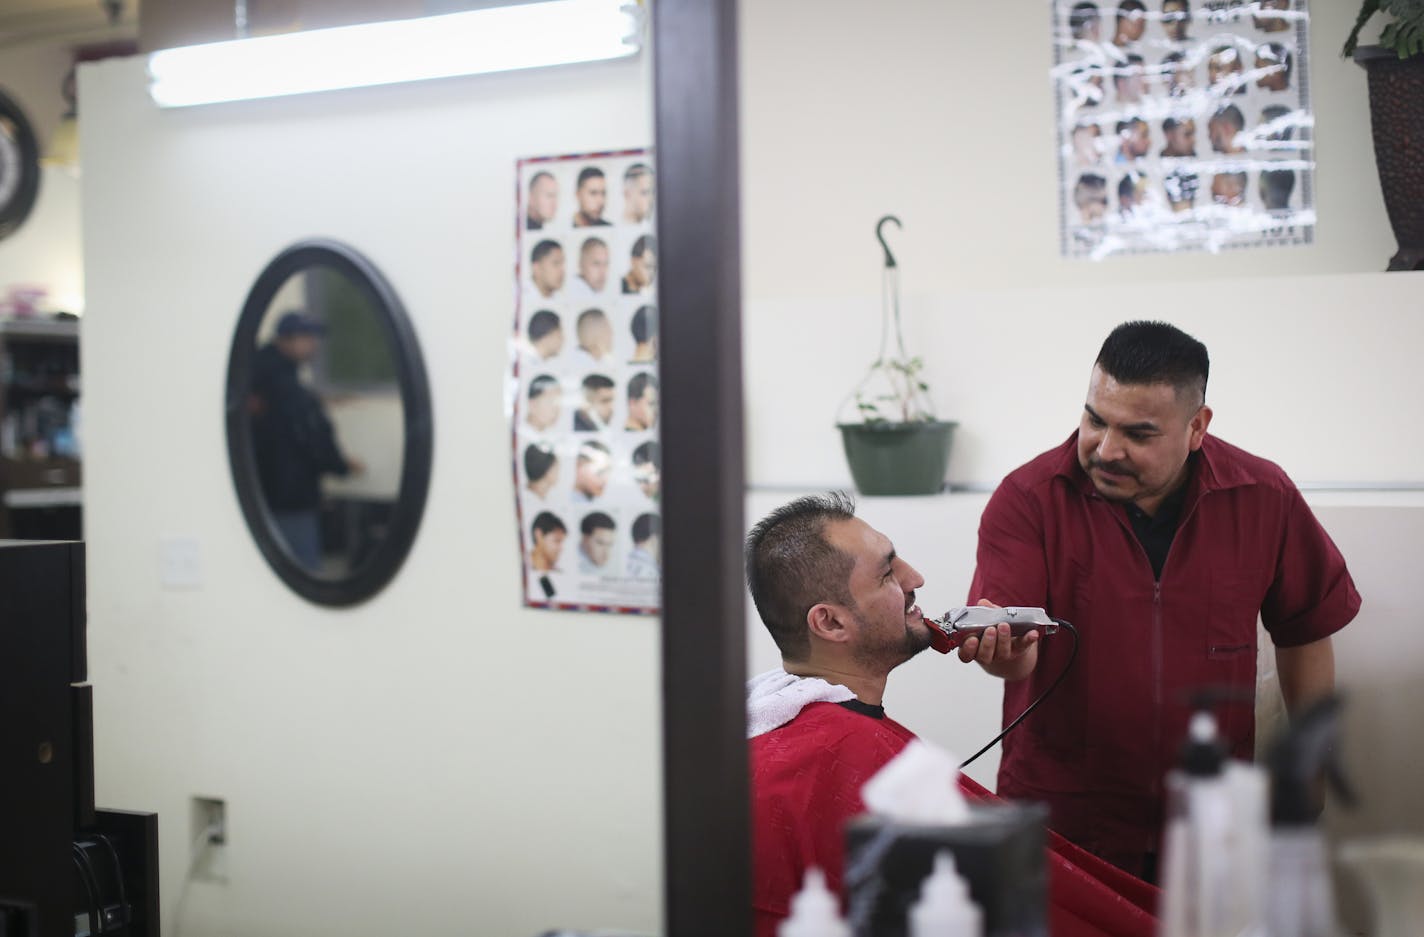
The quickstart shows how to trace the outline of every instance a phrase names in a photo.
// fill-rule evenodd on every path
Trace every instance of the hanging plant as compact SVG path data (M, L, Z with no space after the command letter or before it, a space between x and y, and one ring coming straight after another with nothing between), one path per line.
M888 221L901 226L897 217L888 214L878 221L875 234L884 252L885 262L882 280L882 328L879 354L841 408L844 413L850 400L854 400L854 414L860 421L838 423L851 473L858 491L867 495L916 495L937 493L943 489L954 423L937 420L922 358L907 354L903 337L899 297L899 268L881 232Z
M924 362L920 356L911 357L906 352L901 321L899 295L899 267L883 237L882 228L889 221L901 228L900 219L888 214L877 222L876 235L886 256L882 280L882 328L879 354L860 383L853 392L856 410L862 421L869 424L927 422L936 418L928 384L923 376Z

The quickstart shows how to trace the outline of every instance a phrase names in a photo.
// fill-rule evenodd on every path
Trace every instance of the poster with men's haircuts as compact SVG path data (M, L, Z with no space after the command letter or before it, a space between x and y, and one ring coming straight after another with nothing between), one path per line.
M1058 139L1061 253L1066 257L1100 259L1113 255L1230 249L1311 243L1315 226L1313 124L1309 103L1307 58L1309 18L1306 0L1052 0L1055 63L1052 70Z
M520 159L516 167L515 311L508 397L524 603L530 607L579 611L655 613L660 609L661 551L657 272L657 242L653 227L655 171L646 149Z

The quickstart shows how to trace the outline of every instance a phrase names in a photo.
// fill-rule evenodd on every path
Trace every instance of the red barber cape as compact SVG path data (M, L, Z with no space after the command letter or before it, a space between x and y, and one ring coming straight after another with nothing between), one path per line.
M861 786L916 736L890 718L877 719L832 703L820 702L807 705L793 721L749 740L752 790L755 934L759 937L775 937L778 924L789 914L791 898L801 886L807 867L822 867L831 890L842 893L845 822L865 809L859 794ZM1159 890L1076 847L1050 830L1047 835L1049 882L1049 924L1052 937L1154 937ZM998 797L962 774L958 782L965 796L980 802L999 802Z

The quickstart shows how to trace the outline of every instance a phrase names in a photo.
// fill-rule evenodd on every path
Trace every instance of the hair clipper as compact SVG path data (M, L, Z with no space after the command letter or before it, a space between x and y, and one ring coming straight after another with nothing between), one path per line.
M1008 623L1012 637L1018 637L1036 629L1041 635L1054 634L1060 626L1042 607L1015 607L964 606L951 609L938 619L925 618L925 622L931 626L931 647L945 655L971 638L981 636L984 631L1001 623Z

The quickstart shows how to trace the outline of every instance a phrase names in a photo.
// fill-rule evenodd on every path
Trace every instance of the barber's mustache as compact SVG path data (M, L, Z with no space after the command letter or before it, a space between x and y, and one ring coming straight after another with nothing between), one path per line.
M1117 461L1108 462L1096 457L1092 457L1089 461L1090 468L1098 468L1111 473L1124 475L1135 478L1136 474L1128 463Z

